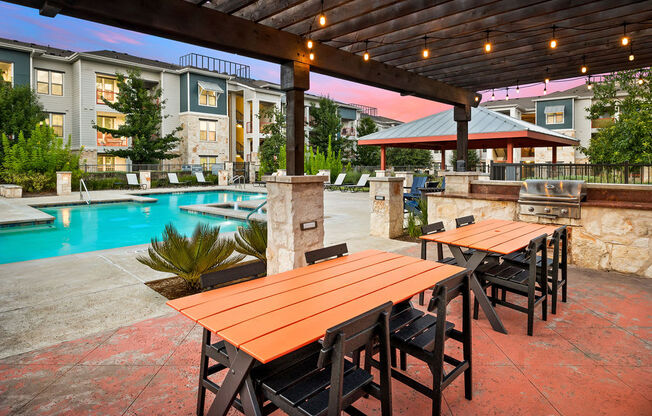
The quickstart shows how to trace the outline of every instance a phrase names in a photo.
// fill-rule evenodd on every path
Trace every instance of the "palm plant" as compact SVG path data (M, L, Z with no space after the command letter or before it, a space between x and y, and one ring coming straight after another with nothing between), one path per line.
M258 221L250 221L247 227L239 226L237 232L234 236L235 240L235 250L241 254L255 257L266 263L267 235L267 223Z
M198 224L191 236L187 237L179 233L171 223L165 226L162 239L153 238L148 249L148 256L140 256L136 259L141 263L157 271L173 273L184 279L188 286L194 290L199 290L200 276L204 274L228 268L240 262L244 258L243 254L232 256L235 249L235 243L229 238L220 238L220 227L212 227L206 224Z

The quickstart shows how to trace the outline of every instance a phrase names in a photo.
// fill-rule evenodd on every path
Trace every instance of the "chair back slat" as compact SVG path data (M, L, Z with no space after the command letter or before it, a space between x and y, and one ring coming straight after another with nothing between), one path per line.
M177 184L179 183L178 178L176 174L177 173L167 173L169 182L172 184Z
M198 183L205 183L206 181L203 172L195 172L195 175L197 179Z
M323 368L339 358L333 356L337 352L345 355L354 351L370 343L375 335L376 335L382 330L387 330L388 318L392 308L392 302L387 302L360 315L333 327L327 330L323 340L318 362L318 367Z
M456 228L458 228L476 223L473 215L469 215L467 216L460 217L455 219L456 224Z
M319 261L324 260L335 257L341 257L349 252L346 243L340 243L342 244L335 245L314 250L306 252L305 255L306 262L309 264L313 264Z
M441 221L433 223L429 224L428 224L421 227L422 234L424 235L433 234L445 231L444 223Z
M420 188L424 188L427 180L427 177L423 176L424 177L414 177L413 180L410 191L411 194L415 194L420 193Z
M266 266L264 262L260 261L254 262L238 266L205 274L200 277L200 285L202 289L215 286L217 285L240 280L245 278L252 277L258 278L263 276L266 272Z

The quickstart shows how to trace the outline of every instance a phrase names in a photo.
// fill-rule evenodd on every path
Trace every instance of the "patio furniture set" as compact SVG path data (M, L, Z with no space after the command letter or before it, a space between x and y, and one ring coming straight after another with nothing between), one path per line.
M432 400L432 415L441 414L442 391L463 374L465 398L472 400L471 291L474 295L474 319L481 306L495 330L507 333L493 307L499 304L528 313L528 334L531 335L535 306L542 306L542 319L546 319L548 293L562 287L562 301L566 301L566 229L511 221L488 220L475 223L473 217L458 218L456 229L445 231L441 222L424 226L422 241L422 259L376 250L348 254L346 243L307 252L305 256L308 266L265 277L266 265L260 261L201 276L202 288L222 287L169 301L168 305L203 326L197 414L204 415L206 389L217 394L207 414L225 416L232 406L248 416L269 414L279 409L288 415L364 415L354 404L363 397L377 398L382 416L392 415L391 380L399 381ZM428 386L407 373L407 355L429 366L433 382ZM458 297L462 302L461 327L447 320L447 305ZM419 294L419 304L424 304L424 292L433 288L426 312L413 306L410 299ZM461 347L461 357L452 357L445 353L446 342L457 342ZM507 292L527 297L527 307L507 302ZM437 243L438 261L426 260L426 244ZM443 244L448 245L454 257L443 258ZM377 383L371 373L372 367L379 369ZM549 243L554 252L550 259L546 256ZM216 374L225 375L218 385ZM553 313L558 298L553 294Z

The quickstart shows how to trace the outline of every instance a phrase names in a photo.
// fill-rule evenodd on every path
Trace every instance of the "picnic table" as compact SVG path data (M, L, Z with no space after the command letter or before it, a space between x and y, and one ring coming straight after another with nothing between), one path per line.
M457 265L474 271L480 266L489 254L507 255L525 249L531 240L543 234L551 235L557 226L538 224L516 221L489 219L459 228L439 233L421 236L420 238L426 241L446 244L455 258ZM479 305L483 310L494 330L507 334L505 327L492 306L485 292L474 274L471 280L471 288ZM472 249L469 253L465 254L464 249ZM425 250L423 256L425 260Z
M321 339L328 329L389 301L395 304L405 301L445 279L464 270L460 267L377 250L368 250L269 276L169 301L167 304L225 340L230 363L230 368L207 415L226 415L238 393L246 415L262 415L249 371L258 363L265 364Z

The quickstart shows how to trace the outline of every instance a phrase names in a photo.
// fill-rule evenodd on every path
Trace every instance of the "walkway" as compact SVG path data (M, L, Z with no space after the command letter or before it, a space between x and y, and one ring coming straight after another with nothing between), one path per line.
M445 393L445 415L652 415L652 281L613 273L591 272L572 268L570 272L569 304L561 304L559 312L546 323L536 319L534 337L525 336L525 315L497 307L509 332L507 336L492 331L483 316L473 324L474 396L473 401L464 400L462 379L457 379ZM166 315L50 347L0 360L0 414L41 415L194 415L201 328L175 312ZM429 414L429 404L425 398L395 382L393 386L395 415L417 416ZM425 380L430 379L427 368L413 360L409 366L409 373ZM375 402L365 402L371 415L380 414ZM451 307L452 320L459 320L458 302ZM400 252L416 256L419 248L413 246ZM460 351L450 350L450 354L457 355Z

